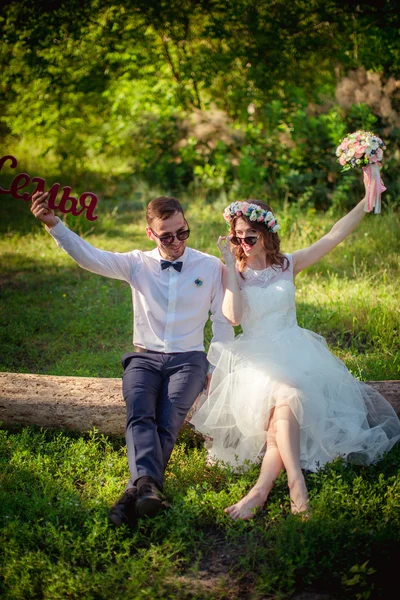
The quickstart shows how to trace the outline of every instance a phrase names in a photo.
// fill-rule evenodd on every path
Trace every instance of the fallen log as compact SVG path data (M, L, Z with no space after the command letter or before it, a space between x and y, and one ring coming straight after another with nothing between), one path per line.
M121 379L112 378L73 377L45 375L12 373L0 373L0 421L5 425L32 425L78 431L88 431L95 427L102 433L116 435L124 435L125 423L125 406L122 395L121 384Z
M2 372L0 376L0 422L4 425L36 425L44 427L86 432L96 427L102 434L123 435L125 426L125 408L121 388L121 378L72 377ZM374 381L368 383L383 395L393 407L400 417L400 381Z

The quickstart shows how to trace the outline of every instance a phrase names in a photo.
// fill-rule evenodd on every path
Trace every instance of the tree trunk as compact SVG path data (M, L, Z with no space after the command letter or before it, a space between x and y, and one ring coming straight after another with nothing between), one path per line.
M4 373L0 374L0 422L5 425L33 425L86 432L95 426L102 434L123 435L125 427L125 406L122 395L120 379L107 378L73 377L12 373ZM400 381L378 381L368 383L383 395L393 407L400 417Z

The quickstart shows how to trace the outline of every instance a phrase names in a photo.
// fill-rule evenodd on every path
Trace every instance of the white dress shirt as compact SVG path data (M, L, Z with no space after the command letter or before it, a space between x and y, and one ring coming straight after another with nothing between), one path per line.
M181 257L174 262L183 261L182 270L178 273L172 266L162 271L160 263L162 258L157 247L153 250L144 252L139 250L123 253L116 253L97 249L81 238L59 221L52 229L46 228L56 241L58 245L82 267L92 272L108 277L127 281L131 285L133 304L133 344L147 349L168 353L204 350L204 327L211 311L213 335L212 341L225 341L234 339L233 329L224 317L221 310L223 296L222 275L222 263L218 258L187 247Z

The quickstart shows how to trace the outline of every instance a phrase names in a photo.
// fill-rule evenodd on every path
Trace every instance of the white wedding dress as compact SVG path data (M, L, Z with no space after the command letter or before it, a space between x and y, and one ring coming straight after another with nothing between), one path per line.
M296 318L295 297L291 255L287 255L290 267L285 271L269 268L259 271L246 268L240 283L244 307L242 323L243 333L230 342L218 342L210 345L208 360L215 366L208 398L190 419L197 430L212 438L211 457L238 467L248 460L252 462L260 460L266 444L266 430L272 408L277 405L288 404L300 425L300 456L302 469L314 471L339 456L364 465L374 463L400 439L400 422L390 404L375 390L354 378L343 363L331 353L322 337L298 326Z

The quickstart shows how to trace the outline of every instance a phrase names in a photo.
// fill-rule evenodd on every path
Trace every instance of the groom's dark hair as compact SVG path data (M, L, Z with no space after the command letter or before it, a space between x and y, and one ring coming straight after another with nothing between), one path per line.
M171 217L178 212L184 216L184 212L182 207L180 203L176 198L172 197L167 197L163 196L154 199L150 201L147 207L146 214L146 219L149 226L155 218L159 218L157 219L165 220Z

